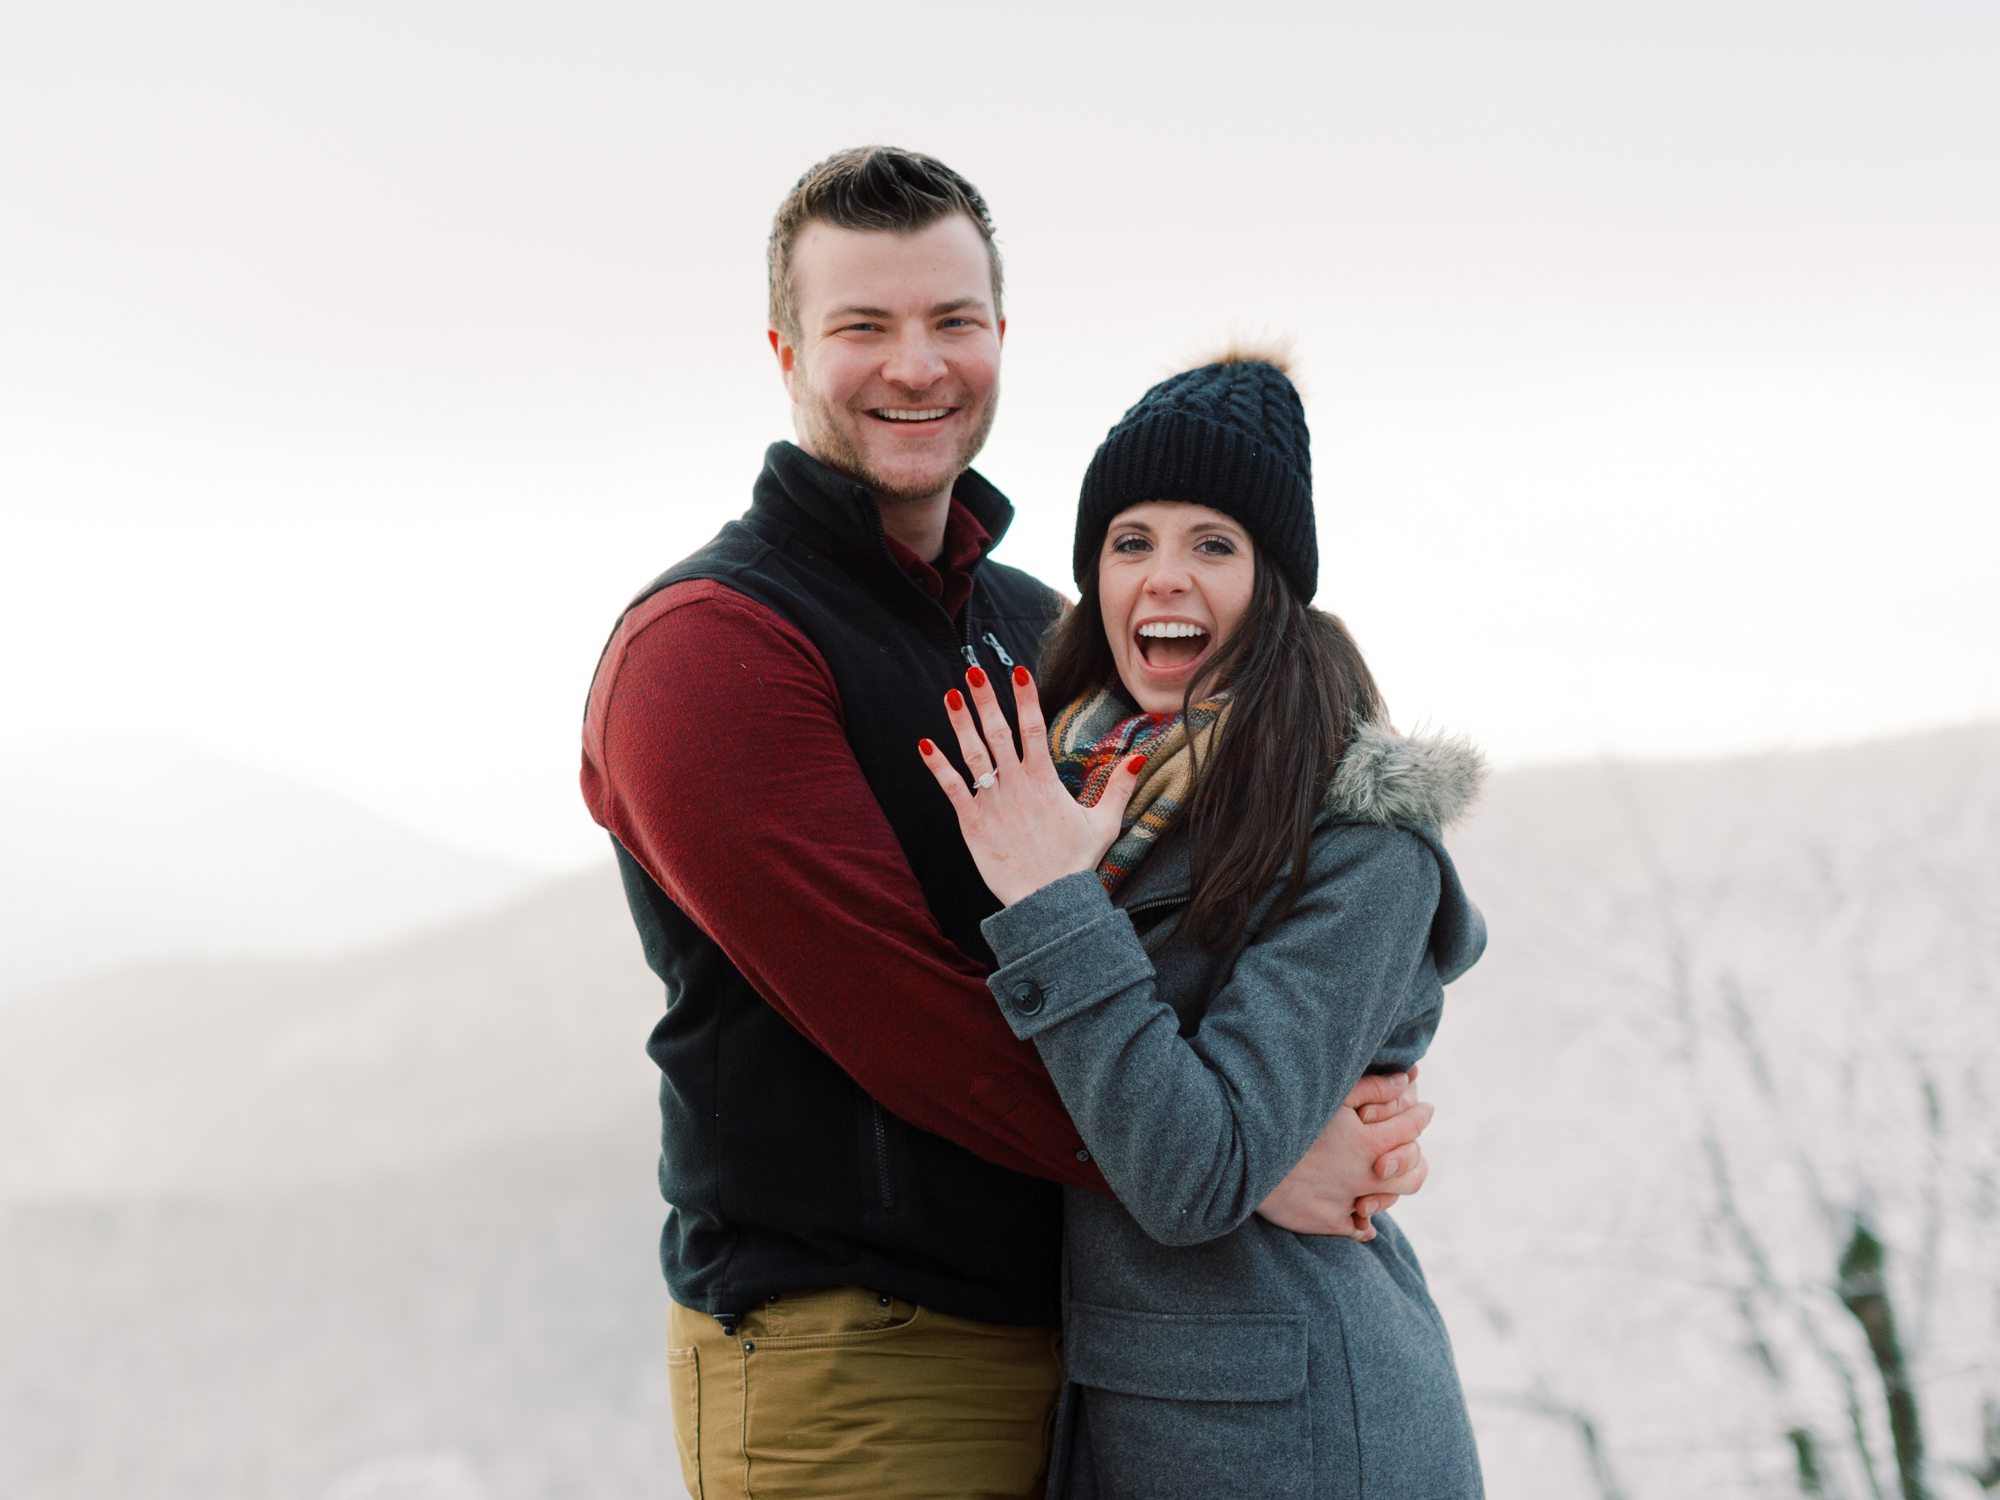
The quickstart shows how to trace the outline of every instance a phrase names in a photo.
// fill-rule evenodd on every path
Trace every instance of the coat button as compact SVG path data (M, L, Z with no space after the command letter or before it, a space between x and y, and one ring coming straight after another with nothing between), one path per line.
M1025 980L1015 986L1011 996L1014 1007L1021 1015L1032 1016L1042 1011L1046 998L1041 988L1033 982Z

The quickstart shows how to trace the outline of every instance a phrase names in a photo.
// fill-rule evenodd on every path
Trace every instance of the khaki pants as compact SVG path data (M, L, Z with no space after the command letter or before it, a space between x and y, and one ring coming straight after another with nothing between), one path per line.
M1061 1380L1059 1328L1007 1328L954 1317L858 1288L849 1287L780 1296L745 1314L730 1336L712 1316L672 1306L667 1353L676 1440L686 1487L694 1500L1029 1500L1042 1490L1048 1440Z

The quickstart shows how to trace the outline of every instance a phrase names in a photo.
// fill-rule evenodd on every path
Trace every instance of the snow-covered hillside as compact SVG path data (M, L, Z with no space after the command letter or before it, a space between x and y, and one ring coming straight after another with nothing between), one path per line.
M1465 879L1493 925L1488 958L1452 992L1427 1081L1442 1110L1431 1137L1435 1185L1402 1212L1453 1329L1499 1493L1592 1496L1895 1495L1900 1487L1883 1366L1901 1360L1906 1455L1919 1440L1929 1493L1971 1497L2000 1483L2000 1007L2000 732L1989 726L1849 748L1702 765L1572 767L1503 776L1456 847Z
M8 996L81 975L170 957L329 954L401 935L497 904L535 886L545 875L447 847L326 792L174 742L136 735L17 744L0 751L0 1003Z
M657 1500L672 1466L661 1345L667 1303L657 1264L657 1074L642 1050L659 1004L609 865L544 889L522 904L371 952L325 962L186 962L126 971L0 1005L0 1496L26 1500Z
M2000 1389L2000 731L1977 727L1840 750L1701 765L1573 767L1505 774L1453 846L1494 931L1488 958L1452 992L1425 1084L1438 1103L1431 1186L1398 1214L1424 1258L1455 1338L1497 1500L1898 1494L1897 1448L1882 1368L1900 1372L1901 1449L1938 1500L1974 1500L2000 1479L1983 1413ZM575 1493L616 1500L670 1491L651 1167L655 1076L640 1050L659 1000L608 868L537 892L510 909L338 960L165 964L23 996L0 1011L0 1493L44 1500L532 1500Z
M523 902L383 948L321 963L185 961L134 969L36 993L0 1008L0 1201L211 1199L316 1184L368 1182L515 1142L578 1137L639 1119L650 1137L658 1075L642 1050L658 1005L658 983L644 967L614 871L610 866L549 885Z

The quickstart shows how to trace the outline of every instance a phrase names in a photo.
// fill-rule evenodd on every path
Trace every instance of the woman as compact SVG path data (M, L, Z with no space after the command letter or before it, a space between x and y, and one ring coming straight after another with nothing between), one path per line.
M1065 1253L1066 1377L1048 1493L1064 1497L1329 1496L1466 1497L1483 1490L1449 1342L1409 1245L1385 1216L1372 1240L1292 1233L1256 1213L1364 1075L1408 1069L1426 1048L1440 1016L1441 988L1480 956L1485 932L1437 835L1475 796L1483 767L1469 746L1395 736L1361 654L1336 618L1307 608L1318 581L1306 426L1297 393L1276 361L1230 356L1160 383L1113 428L1086 475L1075 536L1079 604L1054 627L1042 658L1054 727L1026 670L1012 674L1024 750L1017 755L992 685L978 670L945 701L972 785L928 739L920 744L1002 909L983 925L1000 965L989 984L1018 1035L1034 1040L1118 1201L1069 1190Z

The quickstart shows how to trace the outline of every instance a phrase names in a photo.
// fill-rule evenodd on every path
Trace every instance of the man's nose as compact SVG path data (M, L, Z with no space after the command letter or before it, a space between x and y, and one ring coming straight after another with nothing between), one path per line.
M928 389L944 378L948 367L927 330L907 331L897 339L882 370L883 378L912 391Z

